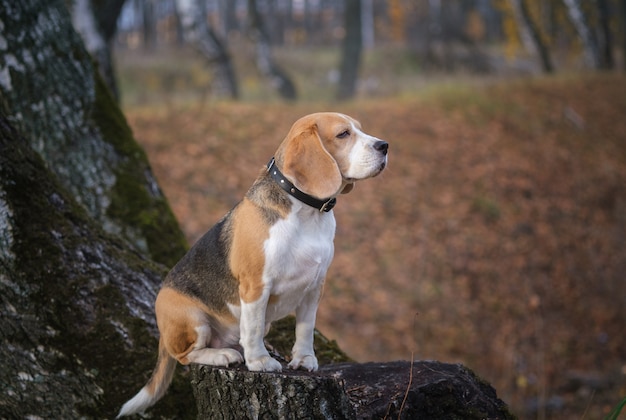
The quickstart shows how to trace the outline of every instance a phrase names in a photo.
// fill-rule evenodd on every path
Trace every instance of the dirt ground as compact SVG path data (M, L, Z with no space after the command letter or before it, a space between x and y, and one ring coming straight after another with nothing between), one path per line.
M318 328L358 361L385 361L416 358L463 363L492 384L520 418L599 418L607 414L626 394L626 74L607 74L507 81L482 85L447 84L407 97L362 100L343 104L313 103L280 104L199 102L182 105L131 106L124 110L139 142L144 146L157 177L190 243L196 240L242 197L296 119L307 113L324 110L342 111L359 119L367 132L390 142L389 168L379 177L358 183L352 193L340 197L334 211L337 219L336 250L318 315Z

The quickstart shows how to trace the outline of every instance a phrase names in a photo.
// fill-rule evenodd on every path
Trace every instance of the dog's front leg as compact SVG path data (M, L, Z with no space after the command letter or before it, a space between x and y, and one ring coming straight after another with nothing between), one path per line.
M266 328L265 321L265 317L269 295L269 290L264 290L260 298L253 302L247 302L241 301L240 334L240 343L244 350L244 354L246 365L250 371L282 371L282 365L270 356L264 344L264 337Z
M288 366L293 369L303 368L309 371L316 371L318 368L318 362L314 352L313 343L317 309L320 297L320 291L313 291L308 293L301 304L296 310L296 340L292 352L292 359Z

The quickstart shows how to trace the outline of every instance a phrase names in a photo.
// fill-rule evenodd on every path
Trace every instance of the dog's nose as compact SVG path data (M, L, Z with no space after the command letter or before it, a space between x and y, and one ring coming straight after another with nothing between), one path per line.
M386 155L388 151L388 143L380 140L375 143L374 144L374 149L381 152L384 155Z

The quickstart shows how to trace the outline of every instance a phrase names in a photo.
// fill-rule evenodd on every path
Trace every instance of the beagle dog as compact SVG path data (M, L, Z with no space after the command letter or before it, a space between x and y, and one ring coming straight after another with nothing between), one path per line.
M147 384L122 407L118 417L142 412L163 396L172 379L177 360L182 365L196 363L223 367L244 361L250 371L281 371L282 365L270 356L264 344L264 337L273 321L295 312L296 318L296 340L288 366L293 369L317 370L318 364L313 347L313 336L317 309L326 275L334 250L335 219L332 210L338 194L350 192L355 181L373 177L381 173L387 164L388 143L363 132L360 123L351 117L337 113L315 113L296 121L268 165L262 171L243 199L199 240L168 274L156 299L155 310L160 337L156 367ZM234 348L238 343L243 350L243 355Z

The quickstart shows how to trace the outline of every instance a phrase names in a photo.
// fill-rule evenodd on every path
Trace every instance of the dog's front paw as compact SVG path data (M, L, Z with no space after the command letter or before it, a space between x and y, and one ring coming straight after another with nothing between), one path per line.
M301 355L303 356L294 355L292 360L288 366L292 369L297 369L301 368L309 371L309 372L318 370L318 363L317 358L313 355Z
M246 361L246 365L250 371L262 371L266 372L281 371L282 367L280 363L269 355L265 355L255 359Z

